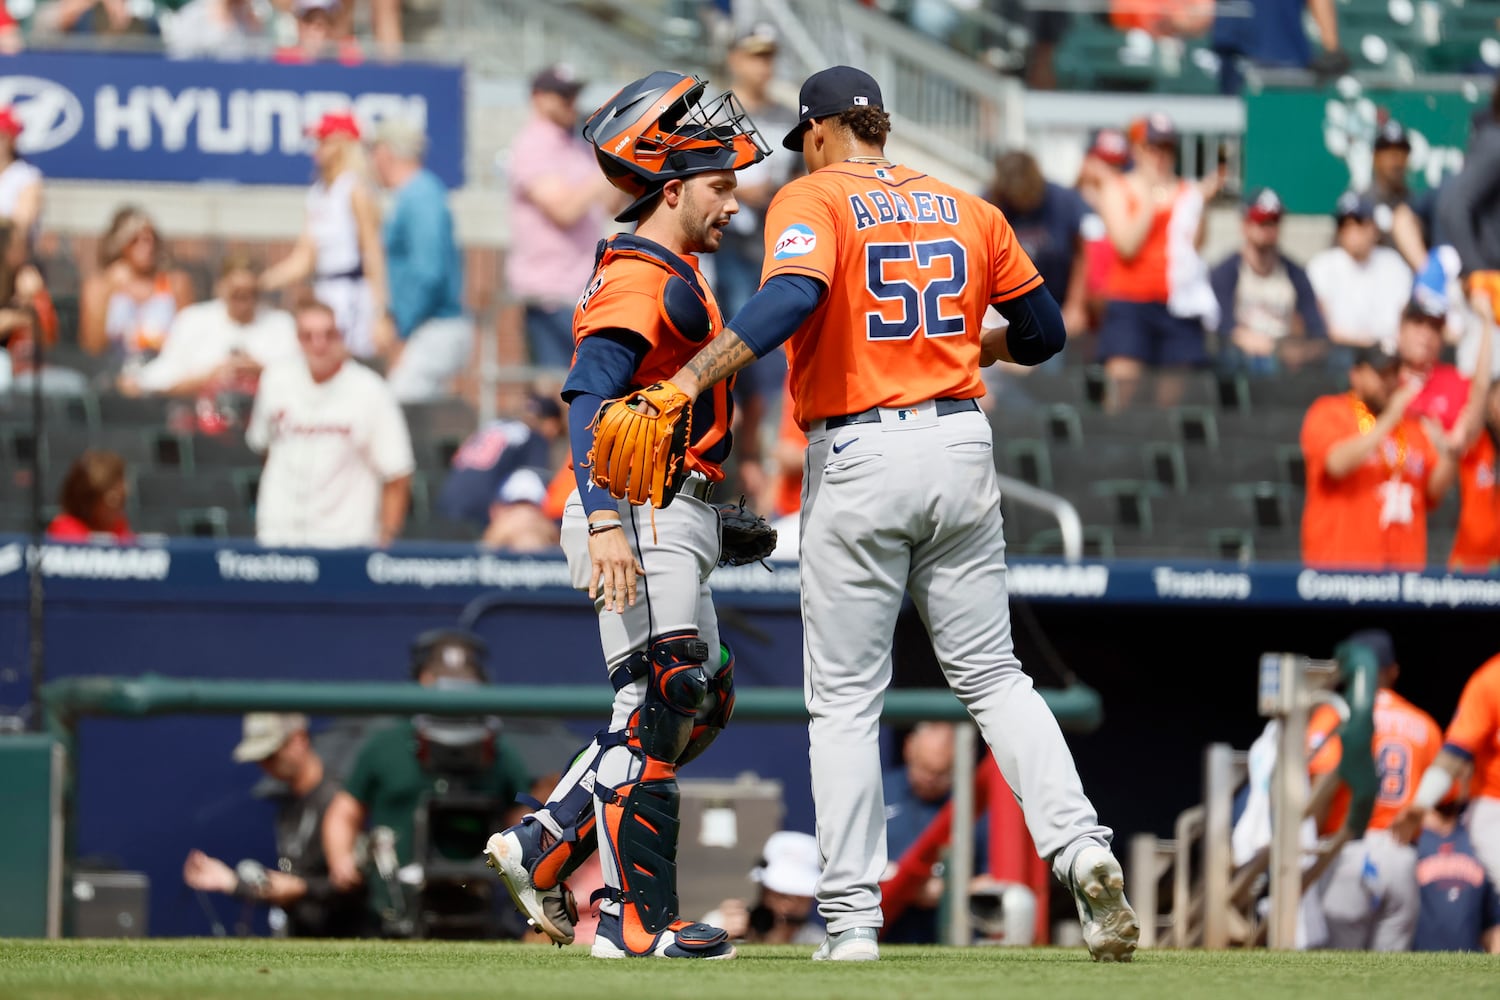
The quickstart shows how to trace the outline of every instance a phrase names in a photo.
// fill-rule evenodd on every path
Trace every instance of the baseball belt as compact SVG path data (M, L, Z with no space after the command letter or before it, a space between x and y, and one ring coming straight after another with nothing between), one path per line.
M880 408L876 407L859 413L827 418L825 422L826 429L830 430L851 425L881 422ZM937 417L942 417L961 412L979 411L980 407L976 399L971 398L965 399L940 398L935 401Z

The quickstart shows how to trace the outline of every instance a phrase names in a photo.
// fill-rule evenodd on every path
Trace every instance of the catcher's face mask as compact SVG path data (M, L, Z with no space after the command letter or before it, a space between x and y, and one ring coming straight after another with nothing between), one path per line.
M590 116L583 128L583 137L593 145L602 170L614 186L636 199L615 220L621 222L636 221L667 181L709 171L742 169L763 159L771 151L734 94L728 91L706 104L701 101L707 84L700 78L660 70L625 87Z

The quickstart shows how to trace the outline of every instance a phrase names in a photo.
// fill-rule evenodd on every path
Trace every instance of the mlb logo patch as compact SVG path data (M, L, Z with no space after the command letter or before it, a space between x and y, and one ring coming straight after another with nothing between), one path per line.
M793 224L785 229L774 244L773 259L782 260L805 255L813 251L816 245L816 235L811 228L803 224Z
M902 409L898 411L898 418L903 421L916 418L918 414L918 410L915 408L909 408L907 409Z
M856 106L868 106L868 98L864 96L853 96L853 104Z

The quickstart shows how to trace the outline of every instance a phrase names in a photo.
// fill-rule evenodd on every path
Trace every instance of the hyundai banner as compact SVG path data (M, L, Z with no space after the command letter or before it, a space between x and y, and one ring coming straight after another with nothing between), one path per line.
M403 117L422 126L430 139L426 164L451 188L463 184L464 140L464 88L461 68L428 64L286 65L271 62L176 60L150 55L116 55L37 52L6 57L0 65L0 104L12 104L24 125L18 149L49 177L98 180L301 185L309 181L313 172L305 130L326 112L352 109L366 128L387 117Z

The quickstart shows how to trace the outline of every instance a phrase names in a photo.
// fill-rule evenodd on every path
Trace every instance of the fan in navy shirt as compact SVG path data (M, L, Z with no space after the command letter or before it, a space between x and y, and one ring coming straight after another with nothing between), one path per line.
M1475 856L1469 834L1456 821L1457 807L1445 806L1431 812L1417 845L1418 859L1416 873L1420 891L1421 908L1412 947L1414 951L1486 951L1500 954L1500 894Z
M504 537L515 533L501 528L518 520L514 515L519 508L527 514L540 512L553 473L552 444L562 430L561 406L553 399L535 395L529 400L526 420L496 420L477 429L459 446L437 502L438 512L449 521L472 524L485 529L487 543L515 549L515 544L504 544ZM520 533L528 537L535 533L529 529Z
M1046 286L1060 306L1069 333L1081 333L1087 328L1085 304L1086 290L1083 226L1090 209L1075 190L1045 180L1037 161L1028 153L1017 151L1002 155L996 162L996 172L985 197L1004 212L1020 244L1033 261Z

